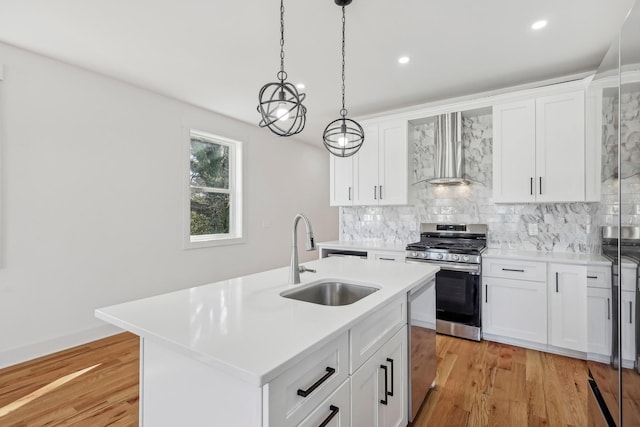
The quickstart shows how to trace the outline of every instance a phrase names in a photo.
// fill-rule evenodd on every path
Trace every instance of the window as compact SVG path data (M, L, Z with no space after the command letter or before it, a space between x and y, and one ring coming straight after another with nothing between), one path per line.
M188 235L187 247L197 247L238 243L242 242L242 143L225 138L198 131L190 130L189 202Z

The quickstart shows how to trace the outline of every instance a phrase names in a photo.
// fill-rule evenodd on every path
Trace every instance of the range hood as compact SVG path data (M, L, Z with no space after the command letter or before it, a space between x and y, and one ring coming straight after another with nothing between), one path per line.
M435 127L434 137L436 149L435 176L427 181L432 184L451 185L467 184L469 182L463 178L463 159L462 136L462 119L460 111L455 113L437 115Z

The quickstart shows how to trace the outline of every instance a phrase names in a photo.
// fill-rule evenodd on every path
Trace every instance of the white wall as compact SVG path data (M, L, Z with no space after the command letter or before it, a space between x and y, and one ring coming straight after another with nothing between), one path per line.
M0 367L114 332L93 316L94 308L286 265L289 260L291 223L296 212L305 212L312 220L317 242L338 238L338 210L328 206L328 154L321 148L272 135L268 131L71 66L0 43L0 64L4 64L4 81L0 82L1 203L0 256ZM185 125L245 142L245 186L246 244L200 249L183 250L184 158L188 141ZM303 260L317 257L317 253L300 252Z

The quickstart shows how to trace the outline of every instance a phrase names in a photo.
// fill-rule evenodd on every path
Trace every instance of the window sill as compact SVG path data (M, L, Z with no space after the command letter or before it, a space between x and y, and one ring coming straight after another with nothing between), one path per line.
M229 245L242 244L247 240L243 237L239 237L199 238L194 239L190 237L188 241L185 242L185 249L193 249L209 247L224 246Z

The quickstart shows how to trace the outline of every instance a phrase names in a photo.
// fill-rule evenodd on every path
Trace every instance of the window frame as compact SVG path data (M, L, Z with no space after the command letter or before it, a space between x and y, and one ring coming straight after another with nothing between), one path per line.
M184 224L184 244L186 249L238 244L245 242L244 232L243 197L243 142L196 129L189 128L187 134L186 174L185 172L186 186ZM191 184L191 155L192 151L191 144L194 138L200 139L206 142L225 146L229 148L229 189L195 186ZM200 235L191 235L191 193L193 188L202 190L208 193L229 194L230 201L229 212L229 233Z

